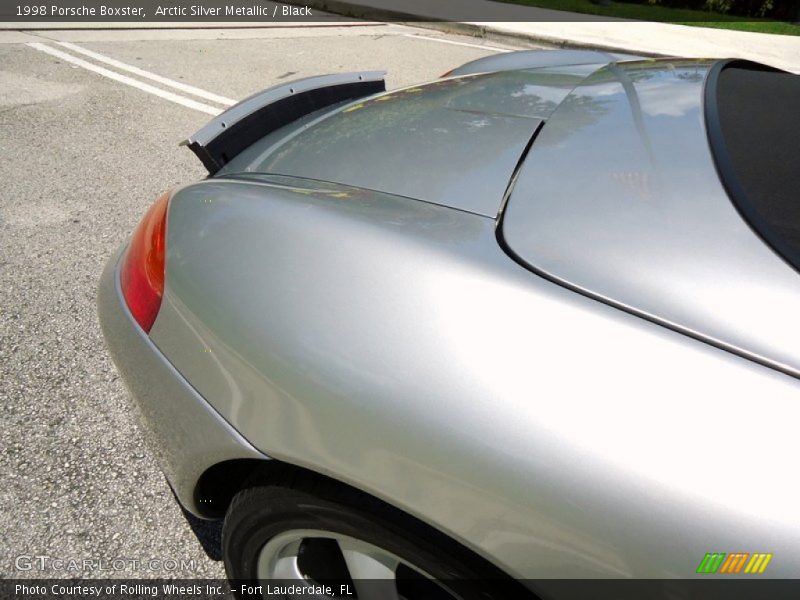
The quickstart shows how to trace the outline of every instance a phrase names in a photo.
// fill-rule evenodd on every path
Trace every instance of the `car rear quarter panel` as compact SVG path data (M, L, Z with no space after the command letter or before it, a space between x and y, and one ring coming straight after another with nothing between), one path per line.
M495 220L420 202L343 188L212 180L186 188L174 195L169 212L167 290L151 337L182 374L253 445L270 456L328 474L386 500L455 537L511 574L520 577L691 577L705 552L731 549L775 553L767 575L792 576L800 566L799 488L794 464L800 450L798 384L795 379L562 288L527 271L504 254L495 237Z

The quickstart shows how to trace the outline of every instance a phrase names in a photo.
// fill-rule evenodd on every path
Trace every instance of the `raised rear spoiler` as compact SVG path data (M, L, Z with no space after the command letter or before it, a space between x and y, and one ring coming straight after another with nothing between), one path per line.
M331 105L385 91L384 71L370 71L308 77L266 89L245 99L223 112L194 134L180 144L188 146L198 157L212 175L238 154L263 136L306 115Z

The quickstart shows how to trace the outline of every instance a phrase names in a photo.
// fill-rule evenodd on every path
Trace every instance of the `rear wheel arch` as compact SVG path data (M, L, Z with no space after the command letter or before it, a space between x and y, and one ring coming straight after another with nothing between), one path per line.
M254 491L265 487L286 489L318 497L322 500L348 506L368 515L374 515L398 531L407 531L418 539L425 540L468 562L473 570L483 577L501 582L514 592L513 597L536 600L536 596L488 560L444 533L400 509L368 493L336 479L302 467L274 459L235 459L216 464L205 471L200 478L195 488L195 502L204 518L219 519L224 517L236 497L248 490Z

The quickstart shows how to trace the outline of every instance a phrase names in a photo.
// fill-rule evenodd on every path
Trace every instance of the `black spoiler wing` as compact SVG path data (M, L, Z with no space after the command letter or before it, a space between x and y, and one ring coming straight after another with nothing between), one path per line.
M245 99L223 112L194 134L180 144L188 146L198 157L212 175L238 154L263 136L306 115L331 105L385 91L384 71L371 71L309 77L266 89Z

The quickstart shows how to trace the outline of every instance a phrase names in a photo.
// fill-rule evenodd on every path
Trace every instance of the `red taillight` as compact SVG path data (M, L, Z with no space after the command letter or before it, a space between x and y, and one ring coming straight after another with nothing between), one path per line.
M145 332L149 332L159 311L164 288L165 266L165 242L167 209L171 193L165 193L154 203L138 226L134 233L122 263L120 275L121 290L130 311L135 319Z

